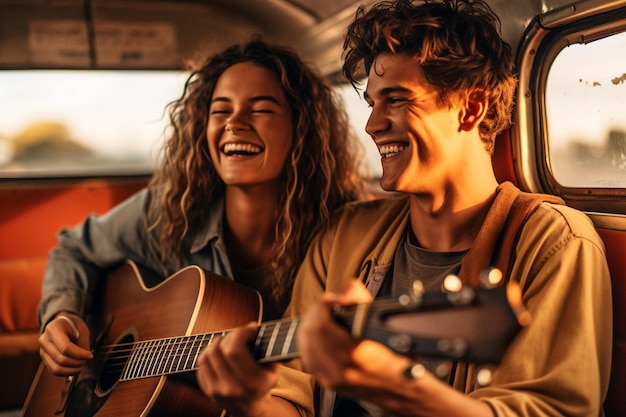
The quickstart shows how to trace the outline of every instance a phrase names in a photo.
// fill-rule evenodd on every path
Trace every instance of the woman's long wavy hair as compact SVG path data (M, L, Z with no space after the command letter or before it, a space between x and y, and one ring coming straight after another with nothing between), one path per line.
M344 43L344 59L343 73L355 87L362 76L368 73L376 57L382 53L404 53L414 56L423 69L428 81L439 88L441 102L448 104L451 97L459 94L482 93L488 101L488 112L479 127L481 137L488 151L492 153L496 135L510 125L514 95L517 84L511 48L500 36L500 20L483 0L426 0L414 2L410 0L381 1L367 11L362 6L358 10L355 20L350 24Z
M149 220L151 229L158 230L161 258L168 274L181 267L181 254L186 250L185 239L195 227L206 222L207 208L224 195L225 187L210 158L206 135L210 103L216 83L225 70L238 63L248 62L270 70L280 82L293 114L293 143L283 177L284 192L279 195L279 211L275 228L275 244L272 265L275 275L273 295L278 301L287 295L312 237L333 211L344 203L360 198L364 189L359 173L360 150L349 125L347 115L334 93L315 70L304 63L295 52L288 48L267 43L258 37L246 43L233 46L208 58L199 68L193 69L185 85L182 96L168 105L170 124L162 152L162 160L150 183L159 193L151 205Z

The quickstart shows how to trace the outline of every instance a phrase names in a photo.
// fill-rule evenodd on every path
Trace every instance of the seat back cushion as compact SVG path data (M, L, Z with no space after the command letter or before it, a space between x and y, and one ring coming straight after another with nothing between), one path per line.
M613 307L613 348L612 369L609 390L604 408L607 417L626 417L626 288L626 232L606 229L597 229L604 242L606 247L612 283Z
M37 309L41 296L42 279L47 262L47 257L36 257L34 258L8 259L0 260L0 332L5 332L38 329L39 325L38 320Z

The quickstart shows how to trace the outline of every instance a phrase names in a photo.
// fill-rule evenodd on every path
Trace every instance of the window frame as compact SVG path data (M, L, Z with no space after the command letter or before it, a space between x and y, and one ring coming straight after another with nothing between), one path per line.
M626 31L626 1L614 2L608 5L596 5L596 1L584 2L588 7L582 7L578 10L557 10L537 17L530 25L523 42L518 52L519 86L513 128L511 132L516 175L523 188L536 192L543 192L561 196L571 206L589 213L611 213L626 214L626 188L608 188L570 187L562 185L553 177L549 165L548 130L545 98L548 72L557 55L571 43L584 43Z

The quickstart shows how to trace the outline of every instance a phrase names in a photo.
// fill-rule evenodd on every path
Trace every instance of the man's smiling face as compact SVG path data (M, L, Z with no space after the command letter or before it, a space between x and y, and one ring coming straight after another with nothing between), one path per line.
M377 57L370 70L365 97L372 110L365 129L375 142L380 151L383 171L381 181L382 189L417 194L430 191L443 185L463 161L460 150L462 146L458 137L460 106L454 105L450 106L439 101L439 90L428 82L421 67L412 56L401 54L384 54Z

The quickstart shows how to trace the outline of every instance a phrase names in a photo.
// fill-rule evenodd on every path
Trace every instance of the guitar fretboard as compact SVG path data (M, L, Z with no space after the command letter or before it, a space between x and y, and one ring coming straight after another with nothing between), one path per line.
M142 341L133 343L131 349L125 353L119 355L122 351L113 350L111 356L118 354L114 361L107 361L107 365L115 361L119 367L120 362L124 363L120 379L123 381L171 374L189 371L197 369L197 360L202 351L218 338L226 335L228 331L200 334L195 335ZM267 322L261 325L256 338L251 348L253 357L260 363L291 359L298 355L295 344L295 333L299 322L298 318L284 321Z

